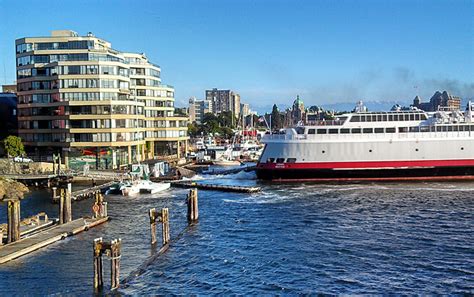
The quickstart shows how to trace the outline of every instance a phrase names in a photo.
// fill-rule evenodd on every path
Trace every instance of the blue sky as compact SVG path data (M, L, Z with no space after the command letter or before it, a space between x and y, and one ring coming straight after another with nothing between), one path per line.
M145 52L150 59L161 66L163 82L175 86L177 103L184 106L190 96L203 97L205 89L214 88L233 89L240 93L243 100L259 111L274 103L288 106L298 93L307 105L321 105L360 100L410 102L417 93L427 100L437 90L444 90L464 98L474 97L474 0L427 1L325 0L247 0L93 1L0 1L0 83L10 83L15 80L14 39L27 36L48 36L51 30L70 29L83 35L90 31L96 35L111 42L114 48L124 51Z

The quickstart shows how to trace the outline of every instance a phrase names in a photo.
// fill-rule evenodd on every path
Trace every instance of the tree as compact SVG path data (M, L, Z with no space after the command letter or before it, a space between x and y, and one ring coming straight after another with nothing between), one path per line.
M197 124L195 123L197 122L192 122L194 123L188 123L188 133L191 137L195 137L197 136L199 132L199 128Z
M25 154L24 146L22 142L21 138L20 138L16 136L10 135L3 141L4 147L6 152L8 156L13 157L15 157L20 156Z
M202 123L200 128L200 132L204 132L202 133L207 134L214 133L212 134L218 133L220 132L219 121L218 117L213 114L214 113L206 113L203 117Z

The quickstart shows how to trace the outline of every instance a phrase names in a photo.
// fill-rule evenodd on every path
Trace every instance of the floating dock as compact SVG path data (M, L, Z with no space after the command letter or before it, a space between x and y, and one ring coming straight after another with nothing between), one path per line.
M235 186L227 185L223 185L211 184L192 182L184 181L178 181L176 182L171 182L171 185L175 187L188 188L195 188L207 190L212 190L228 192L253 193L260 192L262 188L258 187Z
M41 232L35 234L6 245L0 246L0 264L2 264L17 258L23 256L48 245L68 237L87 230L105 222L110 218L108 217L101 218L80 218L64 224L54 226Z

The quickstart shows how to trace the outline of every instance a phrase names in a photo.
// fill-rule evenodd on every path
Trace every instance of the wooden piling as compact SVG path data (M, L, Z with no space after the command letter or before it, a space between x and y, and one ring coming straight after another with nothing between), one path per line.
M198 211L198 195L196 187L195 189L191 189L188 195L187 200L187 206L188 210L187 215L188 223L192 223L197 221L199 216Z
M57 187L52 187L52 202L56 202L57 196Z
M65 195L65 189L61 188L59 190L59 224L63 224L64 222L64 213Z
M121 247L121 239L116 239L109 242L104 242L101 237L94 240L93 262L94 260L94 289L97 293L103 289L103 265L102 256L104 253L110 256L111 262L111 289L114 290L118 288L120 283L120 269Z
M103 269L102 254L103 242L102 238L98 238L94 239L93 253L94 271L94 288L97 292L103 289Z
M121 240L120 238L117 240L113 240L111 243L110 251L111 261L111 288L112 290L117 289L119 288L120 276L120 270L121 248Z
M153 208L149 210L150 227L151 237L151 243L152 245L156 243L157 242L156 235L156 210L157 209Z
M72 193L71 188L72 190L71 183L68 183L68 186L65 195L65 199L64 204L65 202L64 209L64 221L65 223L73 221L72 220L72 208L71 203L72 203L71 199L72 199L71 195Z
M164 208L159 212L157 212L155 208L149 210L150 227L151 239L151 243L152 245L156 243L157 242L156 233L156 223L157 221L162 223L162 245L164 246L168 244L170 240L169 214L169 212L168 208Z
M170 236L169 219L169 212L168 208L162 208L161 214L162 230L162 240L163 246L168 244L170 240Z
M7 239L7 243L11 243L16 241L20 239L20 200L8 200L8 216Z

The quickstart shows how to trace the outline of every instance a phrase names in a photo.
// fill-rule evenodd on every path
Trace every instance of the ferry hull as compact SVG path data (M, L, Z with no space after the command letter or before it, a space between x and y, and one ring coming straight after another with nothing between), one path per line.
M375 169L371 168L351 169L337 168L339 169L315 168L266 168L258 165L256 171L258 179L266 180L287 181L360 181L368 180L377 181L418 180L474 180L474 166L452 167L407 168L391 168Z

